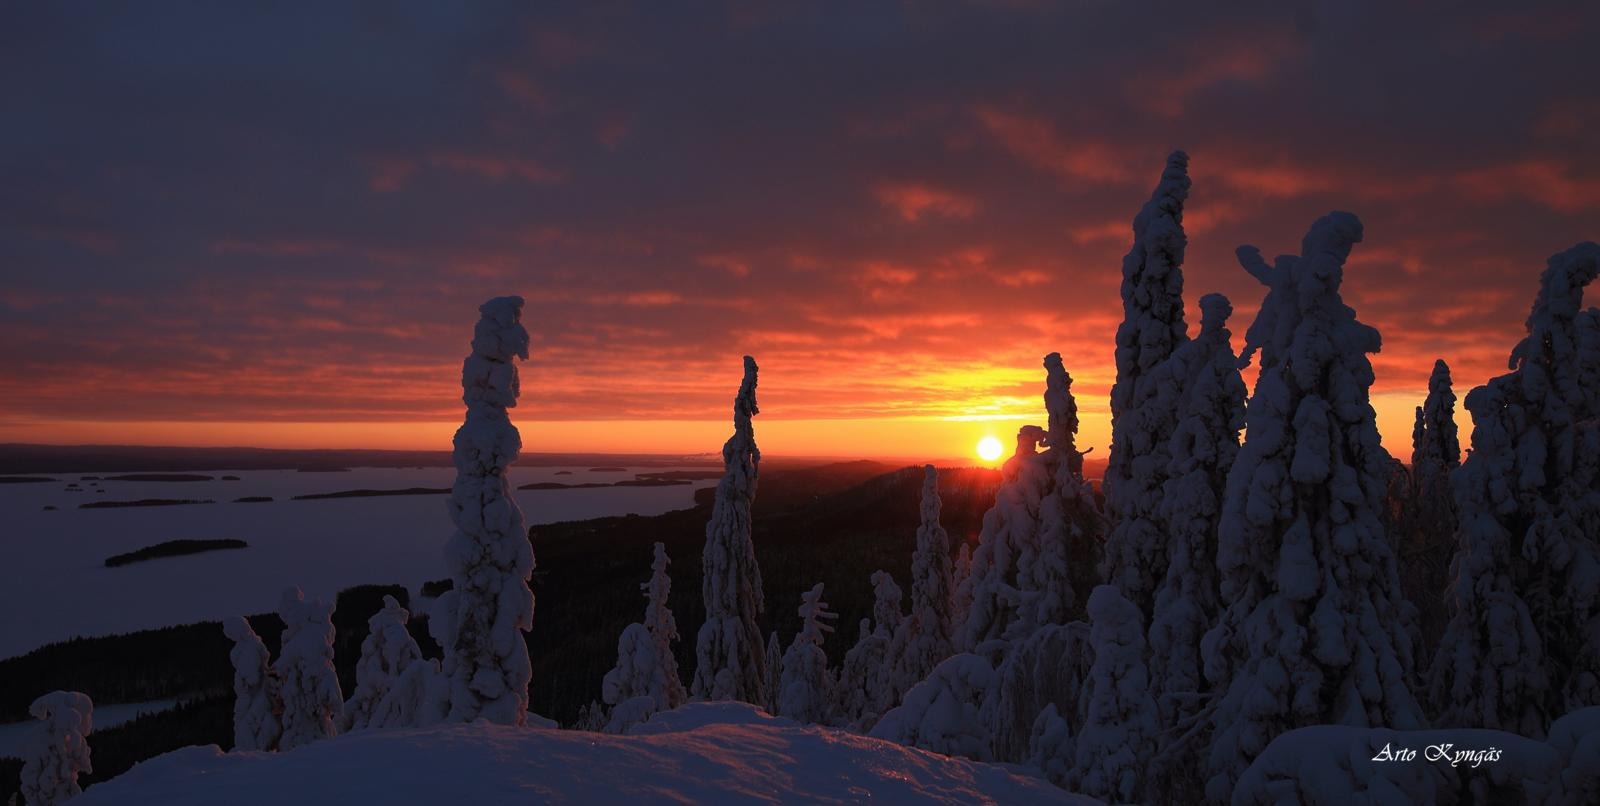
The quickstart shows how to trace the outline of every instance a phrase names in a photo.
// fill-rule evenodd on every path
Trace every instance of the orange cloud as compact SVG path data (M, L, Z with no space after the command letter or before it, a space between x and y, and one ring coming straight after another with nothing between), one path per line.
M976 200L962 194L919 183L881 183L873 187L873 194L880 204L896 212L904 221L914 222L930 214L950 218L969 218L979 209Z

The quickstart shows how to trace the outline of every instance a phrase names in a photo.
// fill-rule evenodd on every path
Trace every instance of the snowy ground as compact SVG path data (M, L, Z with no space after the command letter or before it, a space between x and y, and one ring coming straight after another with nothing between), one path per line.
M146 482L79 481L81 474L55 475L59 483L0 484L0 658L21 654L46 643L80 635L101 635L273 610L283 586L297 583L311 596L330 597L342 588L363 583L402 583L414 589L423 581L448 576L440 553L453 528L445 511L446 495L397 496L307 501L289 501L290 496L357 489L448 488L454 479L453 468L366 468L334 473L206 470L198 475L238 475L240 481ZM693 490L716 482L699 480L692 485L519 491L516 496L529 525L628 514L650 515L692 506ZM241 538L250 548L160 559L105 569L106 556L180 538ZM512 477L515 484L609 482L634 479L636 473L687 468L647 468L618 472L590 472L589 467L515 467ZM215 504L81 510L80 503L151 499L215 499ZM234 498L272 496L273 503L234 504ZM66 491L69 480L86 491Z
M93 726L95 730L107 729L130 722L139 717L172 709L178 705L178 700L159 700L150 702L95 706L93 716ZM31 720L0 724L0 757L20 758L29 736L37 730L40 722Z
M836 730L797 726L741 704L692 704L656 718L664 720L646 735L611 736L587 732L508 728L484 723L395 731L366 731L316 743L288 753L221 753L213 746L185 749L139 764L126 774L87 790L74 804L152 805L381 803L385 804L666 803L1099 803L1067 793L1023 772L942 756Z

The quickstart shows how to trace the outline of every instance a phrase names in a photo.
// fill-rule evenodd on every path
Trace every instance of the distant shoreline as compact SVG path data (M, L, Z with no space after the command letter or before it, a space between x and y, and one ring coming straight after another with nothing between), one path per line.
M282 470L309 472L333 472L355 468L398 468L453 467L450 451L335 449L285 449L234 447L185 447L117 445L79 445L71 446L0 442L0 476L12 476L89 473L191 473L199 471ZM515 464L522 467L627 468L710 468L723 469L721 453L675 454L553 453L523 452ZM857 460L863 457L767 456L763 459L766 466L798 466ZM912 465L931 460L943 466L975 461L945 458L903 460ZM891 457L875 457L879 461L890 461Z

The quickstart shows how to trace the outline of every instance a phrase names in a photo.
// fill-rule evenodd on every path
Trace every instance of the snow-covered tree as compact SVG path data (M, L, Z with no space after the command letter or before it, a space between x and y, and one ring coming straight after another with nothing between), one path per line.
M86 738L92 729L93 706L89 697L81 692L69 691L55 691L35 699L29 707L29 714L40 721L27 738L20 778L20 792L27 806L52 806L82 793L77 777L92 772L90 748Z
M1451 479L1459 520L1457 553L1452 563L1451 617L1430 672L1432 691L1442 726L1495 728L1540 737L1553 716L1600 703L1600 309L1581 310L1583 291L1600 273L1600 244L1582 243L1549 259L1527 325L1527 336L1511 351L1510 371L1469 392L1464 403L1473 418L1472 451Z
M677 639L676 621L668 605L671 583L667 571L669 563L664 544L657 542L654 546L651 579L640 586L647 600L644 622L629 625L619 638L617 664L604 678L602 688L604 702L614 707L606 732L621 733L634 722L641 721L657 711L670 710L685 702L686 696L678 677L671 643ZM644 697L648 702L629 702Z
M1084 454L1076 449L1075 440L1079 425L1076 403L1071 391L1072 381L1058 353L1050 353L1043 361L1047 374L1046 402L1048 425L1045 434L1043 460L1051 475L1049 490L1039 501L1038 532L1033 542L1025 545L1018 561L1019 605L1017 619L1006 628L1005 637L1012 641L1023 639L1042 626L1063 624L1082 613L1077 592L1090 590L1098 580L1100 536L1104 531L1104 523L1090 484L1082 477Z
M422 662L421 650L407 629L410 613L392 596L384 595L382 608L368 620L369 631L361 646L361 654L357 664L355 690L344 706L341 727L342 731L370 727L383 727L382 723L375 721L379 705L399 683L411 664Z
M1142 802L1143 785L1158 730L1155 702L1150 693L1148 671L1144 661L1145 644L1142 613L1111 584L1095 588L1088 601L1094 659L1089 678L1085 723L1074 739L1076 761L1069 778L1081 793L1117 802Z
M971 587L972 557L970 545L963 541L953 562L952 577L954 583L951 606L952 628L952 645L958 645L970 611L972 595Z
M1416 728L1422 717L1407 683L1413 671L1412 610L1401 596L1395 552L1380 520L1390 459L1381 446L1368 393L1374 374L1366 354L1380 349L1379 332L1358 321L1339 295L1345 261L1363 233L1355 215L1335 212L1316 221L1303 241L1301 255L1268 266L1253 247L1240 247L1241 264L1270 287L1267 295L1252 334L1261 337L1261 370L1246 412L1247 437L1227 478L1217 553L1223 609L1219 623L1201 640L1205 674L1219 694L1211 713L1208 799L1224 801L1237 778L1273 736L1296 727L1322 723Z
M1083 725L1085 698L1093 655L1089 625L1082 621L1073 621L1063 625L1044 625L1025 638L1011 644L995 674L995 693L985 701L982 714L991 737L994 761L1032 764L1043 769L1069 769L1075 762L1070 739ZM1049 724L1054 719L1062 720L1060 726ZM1043 716L1049 710L1054 716Z
M823 597L824 584L819 583L802 595L802 603L798 611L802 621L802 628L784 655L778 715L803 723L827 722L830 708L831 682L827 657L821 646L826 634L835 629L824 621L837 618L837 614L829 611Z
M1104 578L1120 587L1149 619L1156 587L1166 569L1167 529L1160 512L1169 455L1167 443L1174 429L1179 388L1156 379L1158 369L1187 339L1184 316L1182 264L1187 243L1182 224L1183 208L1191 186L1186 153L1177 150L1170 155L1157 187L1133 221L1134 245L1123 261L1121 290L1124 318L1116 334L1116 379L1111 391L1112 443L1104 484L1110 531L1105 541Z
M1197 338L1182 345L1150 377L1176 390L1175 425L1170 438L1158 515L1167 528L1167 568L1159 570L1149 632L1150 672L1163 725L1173 726L1198 708L1198 696L1205 690L1200 649L1202 635L1215 623L1219 610L1216 552L1218 523L1227 475L1238 452L1246 392L1231 345L1227 321L1233 310L1228 300L1218 293L1201 297L1202 327Z
M307 601L298 587L290 587L281 595L278 613L285 625L280 653L273 669L280 681L283 710L279 749L290 750L317 740L334 736L342 713L343 699L334 665L333 643L335 634L331 619L333 607L315 599Z
M1448 365L1441 359L1434 364L1424 405L1417 407L1412 440L1413 447L1403 510L1398 515L1403 589L1408 599L1418 607L1423 650L1436 650L1447 616L1445 599L1449 585L1449 560L1454 550L1457 517L1448 479L1460 462L1460 451L1454 414L1455 402Z
M776 715L781 698L782 658L783 649L776 630L770 634L766 647L766 676L763 683L761 706L769 713Z
M868 730L882 714L889 710L904 692L896 675L896 659L905 652L904 646L910 635L910 621L901 610L902 590L887 572L878 569L871 576L875 597L872 620L862 619L857 643L847 652L832 694L834 701L831 709L839 725L861 732ZM904 683L905 690L918 681L912 680Z
M997 678L994 670L984 658L976 654L964 653L952 656L938 665L928 677L907 693L902 704L885 714L871 731L870 736L949 755L965 757L981 761L991 761L993 738L988 720L982 715L986 704L997 693Z
M1074 438L1079 422L1070 389L1071 379L1063 367L1059 354L1052 353L1043 360L1048 375L1045 397L1049 429L1026 425L1019 430L1016 453L1002 467L1003 479L993 507L985 514L977 552L972 555L969 579L958 595L971 598L960 644L964 649L994 658L1008 642L1022 639L1043 625L1064 623L1078 612L1074 590L1086 590L1095 573L1101 517L1088 484L1082 477L1083 454L1075 449Z
M862 618L859 623L858 641L845 654L836 682L832 689L834 724L859 732L867 732L888 708L879 708L879 703L889 699L884 693L884 669L894 660L891 654L891 640L875 630L870 619Z
M230 657L234 672L234 749L244 751L263 751L276 749L281 730L282 701L277 678L270 665L270 657L266 647L244 617L230 617L223 621L224 635L234 642Z
M525 724L532 668L523 634L532 627L535 600L528 585L534 566L534 556L507 472L522 448L520 436L507 411L516 404L521 388L515 358L528 359L529 335L521 323L522 297L511 296L492 299L482 305L462 375L465 421L455 434L453 458L457 473L448 506L455 529L445 553L454 588L439 599L430 618L448 620L442 671L449 682L447 720L468 721L483 717L497 724Z
M384 694L372 707L367 726L375 728L399 728L433 724L443 721L445 714L439 707L445 697L431 693L446 687L447 681L441 674L438 660L419 658L410 661Z
M940 523L941 502L938 491L938 473L934 465L925 465L920 510L921 520L912 561L911 613L902 623L894 642L898 650L894 658L893 686L896 700L913 685L926 677L937 664L954 653L954 612L956 597L948 534Z
M751 507L757 488L760 454L754 438L752 418L759 413L756 396L758 366L752 357L744 356L744 376L733 406L734 433L723 446L724 474L717 487L703 554L703 596L707 618L696 637L697 665L690 690L696 699L754 701L760 698L766 676L764 651L756 618L764 608L761 576L752 541Z

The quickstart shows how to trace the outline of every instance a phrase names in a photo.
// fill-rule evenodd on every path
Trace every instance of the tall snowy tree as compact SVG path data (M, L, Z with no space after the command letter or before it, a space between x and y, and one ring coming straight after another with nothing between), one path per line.
M334 665L334 629L331 619L333 607L315 599L307 601L298 587L290 587L281 595L278 614L285 624L280 652L273 670L280 681L283 709L279 749L288 750L322 739L334 736L342 713L343 699Z
M1400 518L1402 587L1407 598L1418 607L1423 651L1435 651L1447 620L1446 596L1449 585L1449 562L1454 550L1457 516L1448 478L1460 464L1460 451L1454 415L1455 401L1448 364L1437 359L1428 382L1428 393L1423 406L1417 407L1413 436L1413 446L1405 506Z
M821 646L826 634L835 629L825 621L837 618L837 614L829 611L823 597L824 584L819 583L802 595L802 604L798 610L802 623L801 630L785 654L783 660L782 681L778 715L803 723L819 723L827 721L829 713L831 681L826 654Z
M1143 785L1158 730L1155 701L1150 694L1148 671L1144 661L1143 614L1112 585L1103 585L1094 590L1088 601L1094 659L1088 683L1085 725L1074 740L1076 761L1069 778L1077 791L1114 802L1143 802Z
M92 731L93 706L89 697L81 692L69 691L55 691L35 699L29 707L29 714L40 722L27 738L20 778L20 792L27 806L54 806L82 793L77 776L92 772L90 748L86 738Z
M724 474L717 487L712 515L707 527L703 559L703 596L707 618L697 635L697 664L691 688L695 699L755 701L760 698L767 672L757 617L763 610L762 580L752 541L751 507L757 488L760 454L754 438L752 418L760 412L756 400L758 366L752 357L744 356L744 377L733 405L734 433L723 446Z
M454 588L437 602L431 618L447 620L442 671L449 682L447 720L470 721L482 717L499 724L522 725L526 720L531 667L524 635L533 626L534 598L528 584L534 567L533 553L507 472L522 448L520 436L507 411L516 404L521 388L515 358L528 359L529 335L521 323L522 297L511 296L492 299L482 305L462 375L465 421L455 434L453 458L457 473L448 506L455 529L445 553Z
M356 670L356 688L344 706L341 727L343 731L362 728L383 726L381 722L375 722L380 704L400 682L404 674L412 664L422 662L421 650L406 628L411 614L392 596L384 595L382 608L368 620L369 631L362 644Z
M230 617L223 621L224 635L234 642L230 657L234 672L234 749L242 751L266 751L276 749L281 730L282 699L277 677L271 667L268 649L243 617Z
M1600 703L1600 463L1600 309L1581 310L1583 291L1600 274L1600 246L1589 241L1549 258L1527 325L1527 336L1512 350L1508 372L1469 392L1464 403L1473 418L1472 451L1451 479L1460 522L1449 623L1431 670L1432 691L1442 726L1498 728L1538 738L1554 716Z
M1182 265L1187 242L1182 222L1184 204L1190 189L1187 154L1176 150L1169 157L1157 188L1133 221L1134 245L1123 261L1121 291L1124 319L1116 334L1116 379L1111 392L1112 444L1104 485L1110 530L1105 543L1104 576L1138 606L1148 620L1156 587L1166 567L1167 529L1159 512L1169 456L1167 441L1174 430L1178 388L1156 380L1157 369L1187 340L1184 316Z
M897 636L895 643L899 651L892 659L895 667L893 675L896 701L913 685L926 677L937 664L953 653L955 624L952 610L956 600L948 534L940 522L941 500L938 491L938 472L932 464L925 466L920 508L921 519L912 561L911 613L898 628L904 636Z
M1149 632L1150 672L1164 726L1173 726L1199 707L1198 697L1205 689L1200 648L1202 635L1215 623L1219 610L1217 563L1217 532L1227 475L1238 452L1240 432L1244 424L1246 388L1230 345L1231 334L1226 324L1233 308L1223 295L1211 294L1201 297L1202 325L1199 337L1180 346L1151 376L1156 382L1170 386L1178 395L1174 428L1170 438L1158 513L1167 530L1167 567L1159 572Z
M872 620L861 620L858 642L846 654L837 681L832 690L833 701L832 710L837 724L861 732L868 730L882 714L889 710L915 681L903 682L896 676L896 659L905 652L911 622L901 610L902 590L887 571L877 570L871 576L875 598Z
M603 700L615 708L608 732L623 732L629 721L639 721L653 713L673 709L685 701L686 695L679 679L671 644L677 639L676 621L668 605L671 578L666 574L669 562L663 543L654 543L651 579L640 586L648 600L644 622L629 625L619 638L617 664L604 678L602 686ZM624 703L635 698L644 698L648 700L623 709Z
M1273 737L1292 728L1321 723L1413 729L1421 723L1420 711L1407 685L1413 669L1410 607L1401 596L1396 556L1380 520L1391 457L1382 449L1368 393L1374 376L1367 355L1381 347L1378 331L1359 322L1340 297L1345 262L1363 230L1355 215L1336 212L1317 220L1303 240L1301 254L1268 266L1253 247L1240 247L1241 264L1270 287L1259 314L1272 326L1252 332L1261 337L1261 370L1246 412L1247 437L1227 478L1217 553L1223 613L1201 642L1205 672L1220 695L1211 714L1208 799L1224 801L1237 778Z
M1048 375L1045 397L1049 429L1026 425L1019 430L1016 453L1002 468L1003 480L992 508L985 514L977 551L972 556L969 580L959 591L962 598L970 597L960 647L992 658L998 656L1008 642L1023 639L1043 625L1064 623L1078 612L1075 590L1085 590L1094 578L1102 520L1088 483L1082 479L1083 453L1076 450L1074 439L1078 426L1076 406L1070 391L1071 379L1063 367L1059 354L1052 353L1043 360Z

